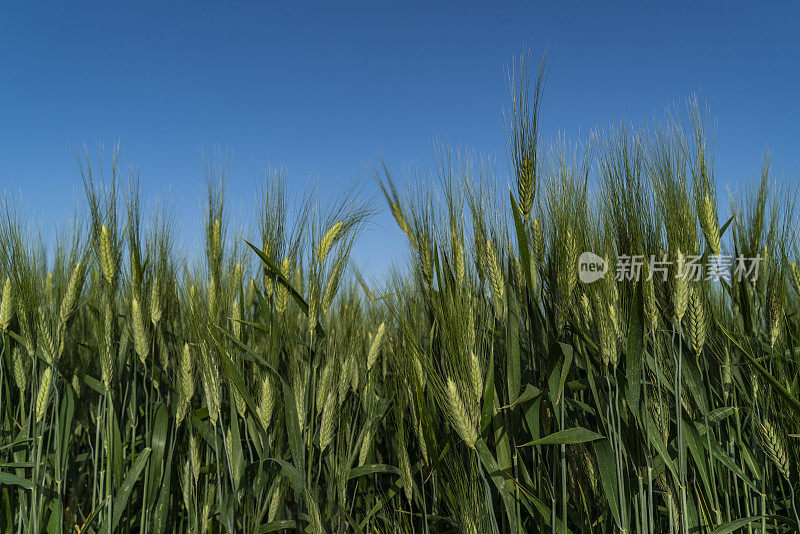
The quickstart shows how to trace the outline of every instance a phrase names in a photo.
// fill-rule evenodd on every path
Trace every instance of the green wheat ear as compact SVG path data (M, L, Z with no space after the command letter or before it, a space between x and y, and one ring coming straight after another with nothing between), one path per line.
M60 311L60 321L62 325L66 325L71 317L75 310L78 299L81 293L84 281L86 269L84 261L78 261L71 274L66 291L62 300Z
M688 279L685 272L685 257L679 248L677 254L676 272L673 278L672 296L674 312L679 324L686 312L688 304L689 287L688 286Z
M701 227L712 254L718 256L721 252L719 229L717 227L716 211L714 203L710 196L706 194L701 201L699 213L699 218Z
M150 299L150 318L151 322L155 327L161 320L163 311L161 306L162 304L161 300L159 278L155 277L152 283Z
M15 384L20 392L20 397L23 398L27 387L27 378L30 365L30 360L23 357L19 347L15 347L12 352L13 368Z
M702 298L696 289L693 286L690 291L689 316L689 337L691 341L693 349L697 355L701 355L705 341L706 329L704 309Z
M111 240L112 239L108 229L105 224L102 224L100 229L99 244L100 248L99 253L102 270L108 284L112 284L114 280L116 272L116 259Z
M12 318L14 307L12 288L10 277L6 277L5 283L3 288L2 297L2 301L0 304L0 327L2 330L6 330Z
M176 426L179 426L187 413L194 393L195 387L193 361L190 347L188 343L185 343L181 355L178 380L178 403L176 415Z
M486 240L486 254L489 276L493 293L498 309L501 309L504 301L504 283L502 270L500 266L499 259L491 240Z
M455 383L451 378L447 378L445 392L450 419L452 420L455 430L469 448L474 448L477 437L477 432L472 420Z
M533 245L533 250L537 265L544 263L545 253L545 241L542 227L538 219L534 217L532 225Z
M257 414L262 425L265 429L269 427L273 414L276 401L271 379L269 373L265 373L263 381L261 382L259 400L257 407Z
M41 421L44 416L48 404L50 393L50 389L52 377L52 370L50 366L47 366L44 371L40 379L38 392L35 405L35 418L37 423Z
M374 337L368 353L367 362L367 370L369 371L372 367L377 359L380 350L384 335L385 329L385 323L381 322Z
M324 452L333 437L338 406L337 397L334 392L329 392L325 401L322 413L322 418L319 441L320 445L320 451Z
M760 425L761 434L763 447L767 455L777 468L779 472L787 481L790 480L790 469L789 460L783 442L775 430L774 426L770 422L765 420Z
M139 357L140 361L144 364L148 355L150 350L150 346L147 334L144 324L143 314L138 300L134 297L131 302L131 325L134 342L134 347Z

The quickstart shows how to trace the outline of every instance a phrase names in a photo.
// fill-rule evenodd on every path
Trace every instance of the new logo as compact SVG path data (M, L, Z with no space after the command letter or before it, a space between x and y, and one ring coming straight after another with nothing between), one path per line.
M586 251L581 254L578 259L578 273L580 281L586 284L590 284L603 278L608 270L608 266L606 262L603 258L592 252Z

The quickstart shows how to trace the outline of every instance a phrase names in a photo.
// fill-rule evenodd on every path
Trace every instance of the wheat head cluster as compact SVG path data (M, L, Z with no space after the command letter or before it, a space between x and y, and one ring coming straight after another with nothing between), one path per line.
M592 136L584 145L542 141L540 126L546 68L530 69L524 60L513 73L506 116L508 153L504 163L441 146L433 164L397 179L384 165L372 168L381 203L349 191L322 203L313 189L296 196L282 170L266 171L260 177L255 223L231 220L225 197L226 160L209 158L201 253L179 254L177 221L165 209L145 209L136 175L83 153L77 157L85 191L82 215L47 244L8 198L0 223L0 533L117 532L597 533L796 532L800 414L800 288L793 190L772 176L768 158L754 187L724 204L718 191L708 116L695 99L647 130L620 124ZM391 213L408 247L403 261L379 275L361 275L350 252L381 204ZM672 260L668 276L580 283L576 261L582 251L592 251L611 264L621 255L665 256ZM762 258L758 276L716 281L679 276L687 254L710 258L725 254ZM512 187L497 186L506 162Z

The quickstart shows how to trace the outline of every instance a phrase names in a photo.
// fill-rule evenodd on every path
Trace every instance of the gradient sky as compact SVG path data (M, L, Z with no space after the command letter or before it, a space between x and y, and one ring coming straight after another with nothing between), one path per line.
M22 198L25 211L47 231L67 221L82 187L72 148L102 144L108 157L115 141L123 147L125 165L137 166L147 198L168 197L175 203L186 244L197 235L204 184L201 149L218 146L232 155L228 197L237 219L251 217L255 167L262 164L283 165L299 193L314 175L322 200L358 180L368 194L376 188L364 165L382 156L397 173L408 160L429 160L435 140L503 158L505 151L502 113L507 100L506 72L514 56L527 49L538 55L549 45L551 62L543 127L549 138L583 139L589 131L621 119L647 125L669 105L683 104L692 93L700 93L716 121L716 168L720 188L741 192L752 186L768 148L777 171L795 175L800 169L799 38L800 4L772 5L752 2L624 3L558 2L558 8L519 2L436 4L425 2L104 2L56 3L5 2L0 9L0 188ZM372 274L402 256L402 241L386 210L382 210L355 250L356 262ZM501 160L502 181L507 182L507 165Z

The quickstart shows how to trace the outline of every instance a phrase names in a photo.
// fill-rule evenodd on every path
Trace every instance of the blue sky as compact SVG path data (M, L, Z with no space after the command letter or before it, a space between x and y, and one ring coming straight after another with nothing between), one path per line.
M506 101L506 71L514 56L527 49L538 55L549 45L551 60L543 127L548 137L584 138L589 131L624 118L635 124L647 124L671 104L681 104L694 92L701 94L715 119L718 186L743 192L755 181L766 149L773 151L776 171L795 175L800 169L800 106L798 100L800 41L796 36L799 4L773 5L737 2L667 3L560 3L554 8L527 2L457 3L306 2L302 3L235 2L85 2L69 4L9 2L0 7L0 189L22 196L24 209L47 230L65 222L80 195L81 183L73 152L74 145L103 143L107 156L117 140L123 149L125 163L139 168L142 188L150 199L168 196L176 206L184 237L195 237L204 185L201 149L219 146L232 154L228 197L237 217L250 217L254 190L253 168L262 164L283 165L299 192L314 175L322 199L342 190L343 184L361 180L367 193L376 189L364 165L382 156L398 173L406 161L429 159L436 140L503 158L505 149L502 113ZM403 256L399 233L384 209L354 251L357 262L370 273ZM505 162L498 165L506 182Z

